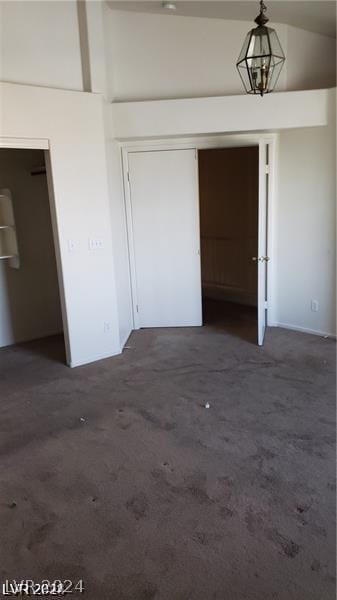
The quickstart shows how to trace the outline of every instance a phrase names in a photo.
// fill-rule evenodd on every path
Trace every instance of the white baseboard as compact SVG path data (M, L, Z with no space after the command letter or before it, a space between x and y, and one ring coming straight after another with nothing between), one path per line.
M101 360L109 358L111 358L120 354L121 354L121 350L118 350L118 351L106 353L88 357L83 359L81 359L78 361L72 361L68 363L69 368L73 368L81 366L95 362Z
M322 337L336 339L336 334L334 333L316 330L286 323L278 322L279 323L274 322L267 325L274 327L278 327L294 331L305 333Z
M125 335L123 340L121 340L121 352L123 351L124 347L126 344L133 330L131 328L130 331Z

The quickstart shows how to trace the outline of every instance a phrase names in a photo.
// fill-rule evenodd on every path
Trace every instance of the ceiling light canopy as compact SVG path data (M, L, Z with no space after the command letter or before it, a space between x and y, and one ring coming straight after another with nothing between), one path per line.
M283 66L285 58L282 48L275 30L265 26L269 19L265 16L266 8L263 0L260 0L260 14L256 17L255 22L257 26L248 32L236 65L244 85L246 92L250 94L258 94L262 96L273 91Z
M162 2L162 7L164 10L171 11L175 11L176 9L176 4L173 2L166 1L168 2Z

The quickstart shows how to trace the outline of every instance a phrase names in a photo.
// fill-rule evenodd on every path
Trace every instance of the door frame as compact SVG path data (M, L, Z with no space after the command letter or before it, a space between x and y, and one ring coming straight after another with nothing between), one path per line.
M0 137L0 148L9 149L38 149L44 151L44 155L46 170L48 193L49 204L54 248L56 260L57 273L62 319L64 340L67 366L71 364L70 343L66 304L65 296L63 270L60 249L59 232L57 220L56 209L53 184L52 169L51 144L49 138L18 138Z
M266 240L267 254L271 259L267 265L267 290L266 294L267 310L266 326L273 326L277 325L277 308L275 304L276 295L275 290L276 229L275 225L276 213L276 205L277 159L279 135L275 133L257 133L255 134L236 134L190 137L179 138L174 140L170 139L129 141L120 143L123 181L124 187L124 204L126 224L129 267L130 283L132 306L133 329L139 329L139 322L137 308L137 278L135 254L133 239L131 194L129 176L129 164L128 157L130 153L157 151L164 151L184 149L195 149L198 161L198 150L250 146L259 146L259 157L265 156L265 146L269 146L268 208L267 215ZM262 170L259 163L259 182Z

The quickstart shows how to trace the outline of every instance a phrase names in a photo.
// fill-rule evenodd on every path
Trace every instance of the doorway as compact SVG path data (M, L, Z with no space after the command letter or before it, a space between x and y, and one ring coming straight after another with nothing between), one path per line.
M0 302L0 347L24 343L28 352L43 354L59 362L66 362L60 294L48 185L45 152L39 149L0 148L0 279L2 292Z
M258 335L257 307L258 303L257 276L257 260L252 260L258 256L259 174L259 146L200 149L198 153L199 191L200 213L200 230L203 324L207 325L250 342L257 343Z
M223 320L222 326L233 329L254 343L263 344L267 320L268 295L267 264L269 260L266 249L270 246L271 214L269 209L270 167L274 153L274 138L259 136L250 137L207 139L199 141L197 146L187 142L172 145L143 143L129 146L122 151L123 161L126 218L127 222L134 329L145 327L177 327L202 325L202 283L206 294L210 283L222 289L213 290L213 297L207 297L203 313L207 322ZM241 232L233 247L238 254L227 259L229 274L209 272L214 268L212 254L205 246L212 244L207 240L207 231L200 236L200 214L203 210L199 198L199 187L217 187L223 185L225 157L230 166L226 176L226 185L235 197L236 190L241 190L245 203L241 207L237 198L234 207L227 206L228 215L222 210L222 223L230 229L229 224L244 222ZM205 173L204 181L200 175L198 162L207 164L215 160L216 164L200 170ZM226 266L224 253L225 239L216 244L221 248L222 270ZM219 315L220 301L226 302L226 311ZM220 238L229 237L222 230L213 235ZM236 274L235 265L247 270ZM203 254L203 283L201 269L201 254ZM212 168L218 172L213 179ZM201 215L201 220L208 222L205 216ZM245 199L245 193L251 196Z

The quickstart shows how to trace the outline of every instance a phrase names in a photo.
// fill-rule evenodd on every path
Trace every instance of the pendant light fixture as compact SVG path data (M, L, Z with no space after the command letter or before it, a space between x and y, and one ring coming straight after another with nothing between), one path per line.
M265 26L269 20L265 14L267 8L263 1L264 0L260 0L260 14L255 18L256 27L249 31L247 35L236 65L244 85L245 89L248 94L259 94L262 96L273 91L283 66L285 58L282 48L275 30Z

